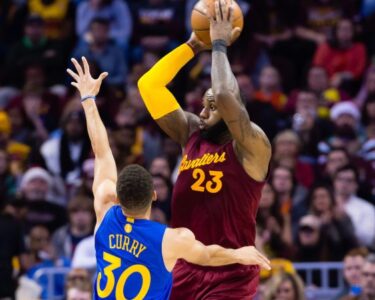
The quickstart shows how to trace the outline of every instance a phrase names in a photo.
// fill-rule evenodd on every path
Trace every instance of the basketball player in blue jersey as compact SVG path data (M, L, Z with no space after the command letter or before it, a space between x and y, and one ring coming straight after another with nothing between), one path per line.
M75 81L71 83L79 90L83 107L86 117L88 131L95 157L95 169L93 186L94 200L94 205L97 221L95 232L95 243L97 263L97 276L94 295L94 299L168 299L172 288L172 276L171 272L178 259L182 259L194 264L209 266L219 266L237 263L249 265L255 264L270 270L269 260L253 247L245 247L237 249L226 249L217 245L206 246L196 240L194 234L186 228L169 229L164 225L150 221L151 204L157 197L153 187L151 175L143 168L137 165L131 165L124 168L118 176L114 159L109 144L106 130L100 118L95 102L95 98L99 91L102 81L109 73L102 73L97 80L90 76L89 66L85 58L82 58L83 69L75 59L71 60L76 68L76 73L69 69L67 71Z

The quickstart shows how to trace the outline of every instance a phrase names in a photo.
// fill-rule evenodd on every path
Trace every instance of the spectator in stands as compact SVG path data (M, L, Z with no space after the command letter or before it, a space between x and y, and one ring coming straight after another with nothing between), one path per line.
M68 258L72 258L75 250L79 242L93 234L94 226L94 215L93 200L84 196L76 196L69 200L67 207L69 223L56 231L51 239L58 256L63 256Z
M298 222L297 216L300 216L301 214L297 209L300 205L300 203L306 198L307 190L302 186L297 184L294 174L290 168L281 165L276 167L272 170L271 177L271 184L278 196L280 203L280 210L282 215L291 215L292 219L293 231L295 231L296 226L296 222Z
M329 184L333 183L333 179L338 169L348 164L350 164L349 163L351 159L349 154L345 148L343 147L332 147L327 154L326 160L325 162L324 169L321 173L321 181L325 181L328 185Z
M326 69L331 81L331 85L337 88L341 87L353 94L355 88L352 83L359 83L365 69L367 59L365 47L362 43L353 41L354 37L354 32L353 23L348 19L341 19L337 24L332 40L330 42L321 44L316 51L313 64L322 67Z
M263 68L260 76L259 87L254 96L254 101L269 103L278 111L283 111L287 101L285 94L283 94L281 84L280 74L273 66L268 66Z
M345 281L345 287L337 295L334 300L338 300L345 296L351 295L358 295L360 291L361 287L360 288L361 280L361 273L365 260L365 259L368 254L368 250L365 248L356 248L349 251L345 256L343 262L344 263L343 270L343 274Z
M322 235L332 254L331 260L337 261L342 259L349 250L357 246L357 241L351 220L344 210L342 206L336 205L332 189L328 185L322 184L316 184L311 190L306 202L309 204L309 212L319 218L322 225Z
M74 6L72 2L68 0L35 0L31 1L28 1L24 7L28 14L35 14L40 15L45 23L45 28L46 34L49 38L60 39L69 38L74 34L73 25L73 10Z
M22 172L24 169L24 165L30 153L31 149L30 147L24 144L11 139L11 135L12 129L10 120L8 114L5 112L0 110L0 149L5 150L8 154L10 158L10 167L15 174Z
M363 133L361 129L360 118L360 113L358 109L353 102L346 101L344 102L338 103L333 106L330 113L330 117L332 121L334 126L332 135L325 141L318 146L322 149L333 147L343 147L347 149L350 154L355 154L360 149L361 143L363 140Z
M65 213L66 215L65 209L61 206L55 203L49 202L55 199L50 199L51 191L53 187L53 179L47 171L39 167L33 167L26 171L20 183L19 192L21 201L20 206L26 208L26 215L21 217L26 231L28 231L31 226L41 224L46 227L52 232L59 227L65 224L66 218ZM18 211L23 211L19 207Z
M170 177L166 177L162 174L154 173L151 172L153 180L154 188L157 194L158 203L155 203L155 205L153 205L153 208L159 208L161 211L165 216L166 221L169 222L171 215L171 203L172 185L170 181Z
M367 201L356 196L356 194L358 187L358 182L359 176L357 170L354 166L347 165L338 169L335 174L333 183L335 196L335 201L337 206L342 206L347 215L350 217L354 227L356 236L360 244L364 246L372 246L375 240L375 207L369 203Z
M167 179L169 179L171 176L171 171L167 158L162 156L157 156L159 157L154 158L150 165L149 172L153 175L159 174L163 176Z
M318 116L322 118L329 118L329 109L336 103L342 100L348 99L348 95L341 90L330 86L330 84L327 72L324 67L316 66L310 66L307 76L307 81L306 92L312 92L317 97ZM296 90L291 93L288 102L288 110L294 111L299 94L300 90Z
M266 285L265 296L265 300L305 300L304 289L304 285L302 279L295 273L291 273L282 272L273 275L269 280Z
M73 192L73 194L83 196L89 197L89 198L93 199L93 194L92 190L94 175L94 160L93 158L89 158L84 161L82 167L82 173L81 171L82 176L81 181L77 187L75 192Z
M152 51L165 51L174 47L178 40L180 40L184 35L184 21L181 9L173 1L167 0L143 0L143 1L132 2L133 8L134 28L132 41L133 45L141 45L141 50L137 46L137 51L151 50ZM142 55L133 53L133 57L139 59Z
M12 99L6 110L19 109L22 115L22 119L23 124L19 124L16 128L20 131L25 128L27 128L29 132L23 132L24 135L21 140L32 147L35 145L37 147L48 138L49 133L58 128L58 122L60 115L60 102L57 96L45 90L32 89L28 90L24 90L22 94ZM21 134L23 133L19 132L17 133Z
M260 236L262 246L267 253L267 257L291 257L292 234L291 225L291 219L289 214L281 214L279 203L276 192L269 183L266 183L262 191L262 195L260 200L258 213L257 216L257 227L259 238Z
M110 40L110 19L98 18L93 18L90 24L89 32L91 36L91 40L80 43L73 53L73 57L79 58L85 56L90 62L94 62L99 68L100 70L104 70L109 73L107 81L109 85L121 88L120 87L125 83L127 69L124 52L121 48Z
M114 155L117 165L123 167L129 164L136 163L141 164L143 163L143 159L142 155L138 153L135 149L136 141L136 130L137 126L128 124L128 125L117 126L116 130L114 132L114 144L118 151L116 156L114 152Z
M47 85L56 84L62 82L64 66L63 57L61 47L57 42L46 37L44 32L45 26L44 22L40 16L34 15L30 15L26 21L24 29L24 37L11 48L6 59L7 81L12 86L20 87L22 83L22 76L27 65L34 63L38 63L43 65L48 75L47 80Z
M16 183L16 179L11 172L10 167L10 159L9 155L4 149L0 149L0 207L1 207L3 203L9 199L11 199L15 197L17 187Z
M66 291L67 300L92 300L92 287L90 275L86 270L82 269L74 269L68 274L67 278Z
M299 19L296 31L297 36L302 39L313 42L318 45L333 37L334 28L343 17L351 17L354 13L354 9L350 1L332 0L309 0L300 3L298 15Z
M291 123L293 129L299 136L301 144L300 152L304 159L312 163L315 163L318 152L318 148L317 146L320 141L326 139L330 136L332 129L331 123L327 120L319 116L319 111L318 100L315 94L309 91L304 91L302 90L298 93L296 102L295 113L292 117Z
M374 299L375 297L375 254L369 254L366 258L361 271L361 277L360 281L361 285L361 291L359 295L357 296L348 296L341 299L344 300L367 300Z
M326 242L323 237L322 223L318 217L314 215L310 214L301 218L298 225L298 232L296 240L296 248L295 260L301 262L308 262L329 261L329 251L328 246Z
M358 94L354 100L356 104L359 108L363 107L364 103L371 95L375 94L375 64L371 64L368 69L362 86Z
M307 188L310 187L314 180L314 173L311 164L304 162L301 158L299 154L302 145L298 135L294 131L290 130L284 130L277 134L273 141L273 162L278 165L282 165L287 167L291 169L296 177L297 183Z
M53 249L49 232L47 228L43 226L37 225L30 230L30 235L29 252L28 256L29 264L26 274L27 278L33 279L37 271L43 268L51 268L59 266L62 267L70 267L70 260L66 258L57 256ZM50 278L46 276L41 276L37 282L42 286L42 292L41 299L46 300L56 297L60 297L64 295L64 277L61 273L60 275L54 275L53 279L55 283L53 292L53 296L48 293L48 286Z
M25 251L24 238L21 225L15 218L4 211L5 204L0 202L0 238L1 242L0 271L0 299L14 299L14 295L17 285L17 281L14 275L19 271L14 263L15 260L22 265L17 266L24 268L26 263L24 255Z
M73 185L80 176L81 168L83 162L88 156L90 152L90 146L85 128L85 120L82 112L73 111L65 114L62 118L62 133L58 136L49 138L41 147L40 152L47 168L54 176L64 179L68 188Z
M84 269L90 273L92 275L94 275L96 271L96 266L97 260L96 262L95 241L95 237L96 236L92 235L91 236L84 239L77 245L76 250L74 253L72 261L72 267L76 269Z
M92 38L90 31L90 25L95 18L102 18L110 20L109 29L109 37L115 41L119 45L126 47L132 34L132 16L128 6L127 1L115 0L89 0L87 1L83 1L78 5L76 15L76 32L80 39L89 42Z

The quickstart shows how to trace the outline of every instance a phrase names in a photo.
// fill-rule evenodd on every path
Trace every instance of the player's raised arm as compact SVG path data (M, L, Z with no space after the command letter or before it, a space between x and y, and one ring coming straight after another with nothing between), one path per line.
M270 143L264 132L255 124L251 122L245 107L241 100L238 84L229 64L226 52L233 35L239 34L239 28L232 28L233 8L224 0L217 1L215 3L215 16L210 16L210 34L213 46L212 51L212 67L211 72L212 86L216 107L229 129L235 141L235 145L239 158L248 174L257 180L264 180L266 175L271 154L271 148Z
M149 112L153 118L167 135L177 142L184 146L191 132L197 129L199 121L198 117L193 114L183 111L173 95L166 86L171 82L181 68L191 60L197 52L205 49L205 47L193 34L188 42L181 45L169 53L160 60L146 73L138 80L138 87L143 100Z
M191 263L206 266L220 266L232 264L257 265L265 269L270 269L270 261L254 247L252 246L243 247L238 249L230 249L224 248L218 245L212 245L206 246L199 241L195 239L193 232L186 228L178 228L176 229L167 229L163 242L163 255L167 268L172 269L177 259L183 259Z
M76 87L80 92L82 104L86 118L87 128L89 136L95 157L95 166L93 187L94 199L94 206L97 218L97 224L99 224L104 216L106 211L116 202L116 192L117 170L114 158L110 148L106 129L100 117L95 101L95 97L99 92L101 84L104 78L107 77L108 73L103 73L96 79L92 78L87 60L83 56L82 60L83 64L83 69L77 61L73 57L72 61L76 69L76 73L69 69L67 71L75 81L71 84Z

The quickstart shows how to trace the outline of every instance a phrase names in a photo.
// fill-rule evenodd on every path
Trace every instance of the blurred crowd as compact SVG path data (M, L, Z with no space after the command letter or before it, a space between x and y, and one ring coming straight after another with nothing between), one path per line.
M91 278L95 269L93 196L91 191L94 163L79 97L65 71L70 66L70 57L87 57L94 76L105 70L110 73L96 101L108 132L112 151L119 169L130 163L142 164L152 173L158 200L153 208L152 219L168 224L170 217L170 200L181 157L180 147L163 134L151 119L141 100L136 84L139 77L153 65L161 56L189 38L191 30L190 14L196 0L0 0L0 299L12 299L16 291L20 299L30 299L32 290L38 298L47 299L48 278L37 271L44 268L61 267L73 268L66 280L56 274L54 294L69 299L91 299ZM353 299L373 299L360 297L375 297L375 258L367 254L375 249L375 0L238 0L244 16L244 29L239 40L227 51L251 119L265 131L273 145L273 157L268 180L262 194L257 220L257 247L271 258L281 258L296 262L348 261L354 257L356 274L351 276L344 272L347 288L341 296L353 293ZM185 110L199 114L203 92L210 86L211 52L204 52L195 58L178 76L170 87ZM267 292L259 299L303 299L303 282L290 267L288 272L283 269L265 283ZM295 291L289 298L279 298L287 289Z

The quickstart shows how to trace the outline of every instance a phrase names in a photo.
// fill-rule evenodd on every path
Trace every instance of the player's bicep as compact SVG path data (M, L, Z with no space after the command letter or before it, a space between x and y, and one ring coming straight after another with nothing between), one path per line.
M180 254L178 258L186 260L188 262L195 264L203 265L209 261L209 254L205 245L199 241L195 239L193 232L186 228L181 228L179 233L178 244L179 251L176 253Z
M116 204L117 203L116 188L116 183L110 180L103 180L98 186L95 192L94 193L94 208L96 216L97 222L97 224L100 224L105 215L109 208Z
M196 115L186 112L180 108L160 118L155 120L160 127L168 136L176 142L183 146L185 145L188 139L192 132L198 128L199 119Z

